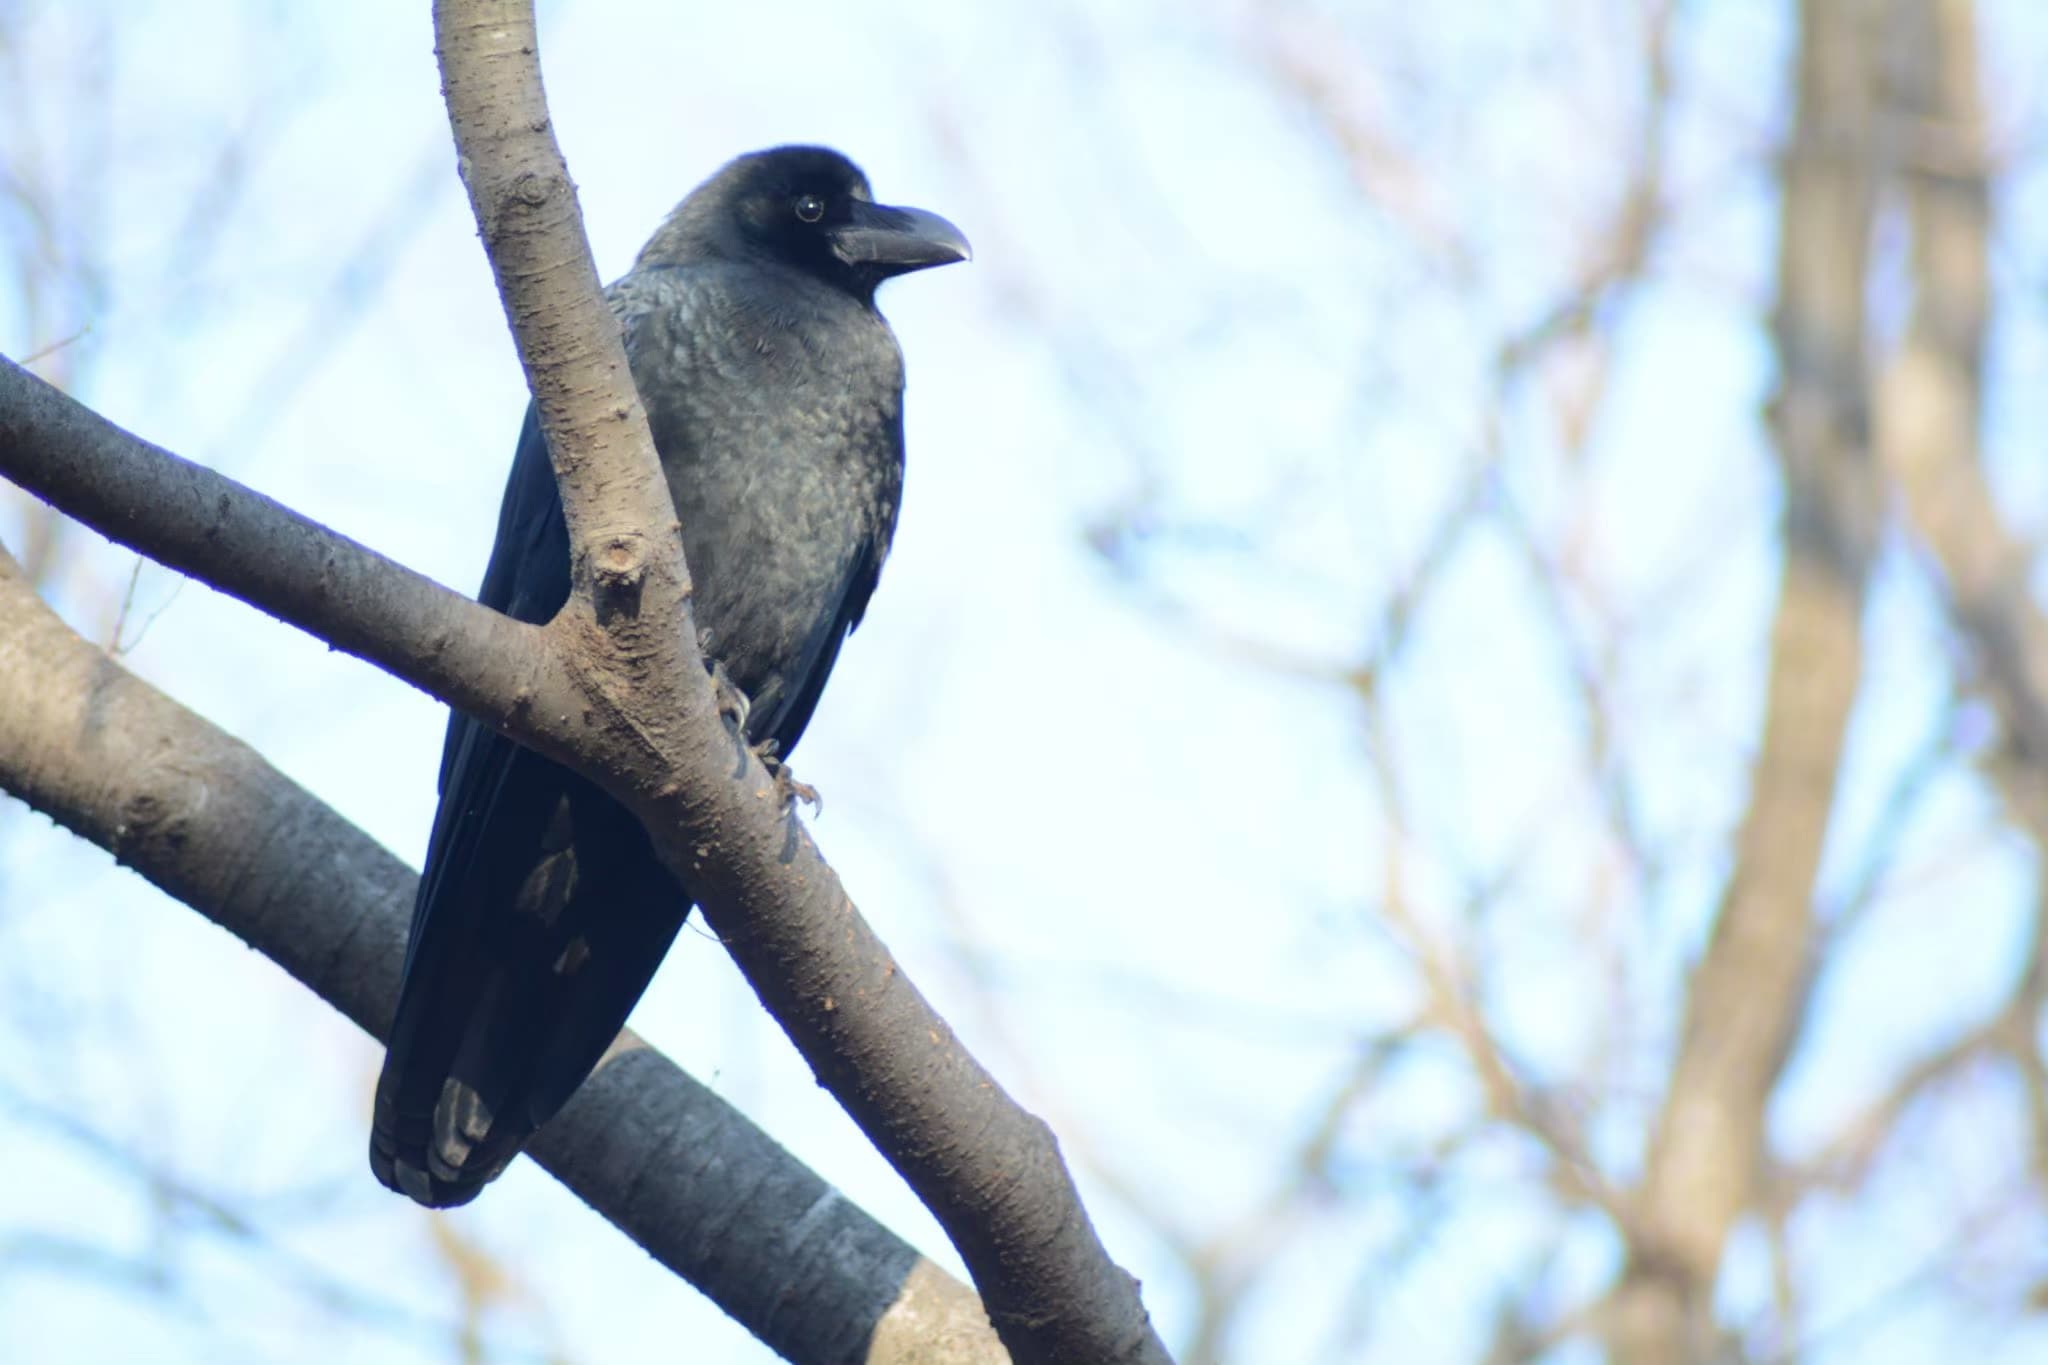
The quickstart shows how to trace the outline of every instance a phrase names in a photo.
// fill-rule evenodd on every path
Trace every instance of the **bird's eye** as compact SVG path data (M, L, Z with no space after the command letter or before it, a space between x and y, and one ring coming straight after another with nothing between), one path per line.
M817 223L822 217L825 210L824 200L815 195L806 194L798 197L794 202L793 208L796 216L805 223Z

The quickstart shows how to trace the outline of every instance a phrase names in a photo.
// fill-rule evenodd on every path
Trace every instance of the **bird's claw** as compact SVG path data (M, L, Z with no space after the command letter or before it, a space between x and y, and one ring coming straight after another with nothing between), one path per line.
M816 788L795 778L786 761L779 757L779 742L773 738L749 745L746 740L746 727L753 703L744 690L732 681L721 662L707 656L707 667L712 679L719 715L724 720L738 745L754 754L770 774L783 811L789 811L800 801L818 811L822 810L822 800ZM700 632L700 646L709 646L709 631Z
M737 736L743 736L751 709L751 701L743 690L732 681L721 662L712 659L706 663L712 680L719 715Z
M822 812L822 798L815 787L796 779L788 763L778 756L779 742L770 738L751 748L753 752L769 773L778 796L780 808L786 812L791 811L799 801L809 805L814 812Z
M822 811L822 800L816 788L795 778L787 762L779 756L779 742L771 738L756 744L747 744L746 727L753 703L742 688L733 682L720 662L707 656L707 668L710 673L720 717L725 721L737 744L757 757L771 776L779 801L779 808L787 813L799 802L807 804L815 811ZM708 632L700 632L700 643L708 645Z

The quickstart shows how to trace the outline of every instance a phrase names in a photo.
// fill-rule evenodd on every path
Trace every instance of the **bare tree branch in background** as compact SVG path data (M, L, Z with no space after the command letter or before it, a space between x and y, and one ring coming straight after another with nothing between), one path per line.
M1979 102L1973 7L1967 0L1936 0L1925 7L1910 6L1896 46L1905 86L1894 121L1913 252L1913 314L1879 391L1877 430L1887 469L1898 482L1912 526L1929 549L1980 671L1980 682L2006 729L2019 768L2048 768L2048 621L2028 590L2032 551L2005 529L1980 461L1983 353L1989 314L1990 147ZM2016 814L2048 845L2048 826L2036 795L2016 802Z
M8 121L17 137L0 175L0 223L11 229L12 289L24 328L37 350L28 362L59 388L74 388L87 365L91 349L77 345L105 289L102 248L108 158L77 158L72 165L59 162L32 108L31 94L36 87L26 68L34 60L41 80L70 79L78 84L81 125L101 148L109 141L106 71L49 61L49 54L27 52L5 23L0 23L0 67L4 67ZM9 491L6 501L22 504L21 556L27 572L39 581L57 561L66 529L60 513ZM107 18L95 15L101 38L107 34Z
M1878 167L1871 139L1877 94L1881 3L1803 2L1796 120L1786 160L1775 331L1782 380L1771 405L1784 480L1784 563L1774 615L1762 741L1727 889L1702 958L1694 969L1665 1100L1652 1136L1641 1192L1643 1237L1631 1241L1629 1270L1615 1293L1610 1340L1616 1358L1637 1365L1680 1365L1715 1353L1712 1295L1728 1235L1759 1194L1766 1106L1803 1021L1813 965L1815 884L1849 720L1862 672L1861 616L1881 504L1869 443L1870 401L1864 367L1866 274Z
M1971 0L1935 0L1908 7L1895 39L1897 173L1904 190L1912 245L1913 314L1884 378L1876 414L1879 448L1914 531L1925 543L1977 672L1973 680L1999 717L2004 739L1983 764L2004 800L2008 819L2048 851L2048 618L2029 588L2033 550L2013 537L1997 509L1982 463L1983 358L1990 313L1991 148L1983 112L1975 8ZM2009 995L1986 1011L1982 1024L1924 1058L1840 1138L1853 1180L1865 1173L1880 1145L1922 1093L1974 1062L1998 1058L2017 1070L2029 1096L2031 1164L2037 1180L2048 1180L2048 1070L2040 1025L2048 1006L2048 897L2037 897L2021 964Z

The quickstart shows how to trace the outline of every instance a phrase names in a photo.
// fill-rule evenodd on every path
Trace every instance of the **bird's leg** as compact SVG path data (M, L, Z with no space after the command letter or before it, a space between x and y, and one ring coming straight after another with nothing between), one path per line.
M711 635L709 629L699 629L699 646L712 680L720 717L725 721L737 744L753 753L768 771L773 781L783 810L788 810L799 801L807 803L816 811L822 809L822 800L815 787L797 780L786 761L779 757L779 742L772 738L753 744L747 743L746 728L753 703L742 688L733 682L722 663L710 655Z
M814 812L822 810L822 799L816 788L795 778L789 764L778 756L779 741L771 738L751 747L753 752L770 774L779 797L781 809L788 812L799 800L810 805Z
M699 650L712 681L719 714L740 741L744 742L745 729L751 708L751 701L743 690L731 680L722 663L711 654L712 635L708 628L700 628L698 635Z

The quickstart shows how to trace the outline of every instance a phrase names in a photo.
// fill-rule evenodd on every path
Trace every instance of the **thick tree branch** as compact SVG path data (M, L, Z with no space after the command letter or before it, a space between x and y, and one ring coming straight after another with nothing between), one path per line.
M1784 170L1775 337L1781 378L1772 413L1784 487L1784 561L1773 620L1762 739L1729 884L1690 988L1664 1105L1655 1123L1641 1187L1641 1228L1611 1312L1613 1354L1633 1365L1676 1365L1713 1354L1712 1294L1727 1236L1761 1194L1766 1106L1805 1016L1816 930L1813 893L1862 660L1861 611L1878 528L1879 485L1869 449L1864 297L1876 161L1870 140L1883 0L1804 0L1795 127Z
M714 829L718 813L670 771L678 744L694 748L687 765L714 774L723 750L727 768L751 779L749 759L722 732L692 625L691 587L674 508L623 348L621 332L605 303L565 161L554 139L540 74L533 8L529 0L435 0L434 25L445 98L463 180L550 451L570 538L573 593L551 627L582 690L583 730L605 736L615 752L599 755L572 740L603 771L635 788L613 793L647 820L651 801L667 805L669 821L700 832ZM701 843L680 858L661 848L665 860L695 888L704 859Z
M102 531L369 659L595 780L647 825L660 856L687 884L747 978L821 1079L937 1217L963 1255L1003 1341L1016 1361L1166 1362L1131 1279L1109 1260L1085 1214L1049 1129L1013 1102L961 1045L868 928L799 822L784 815L768 775L721 721L690 627L687 570L657 468L614 325L604 307L541 94L530 3L444 0L436 6L437 39L461 163L548 429L575 549L574 595L555 621L537 631L511 624L224 480L135 441L11 366L0 368L0 470ZM151 514L162 505L174 509L165 528Z
M356 655L473 714L503 715L510 699L535 696L551 654L539 647L543 630L506 618L226 478L142 441L0 356L0 473L101 533ZM547 690L556 708L573 695L557 670Z
M690 591L674 511L616 324L605 303L569 173L553 134L540 73L532 4L521 0L436 0L434 23L443 87L462 175L551 452L575 557L575 580L587 592L591 572L630 573L639 560L680 603Z
M393 1013L416 879L396 858L242 744L134 676L58 620L5 551L0 549L0 784L234 933L380 1040ZM725 1102L628 1032L603 1068L533 1144L536 1159L628 1235L791 1361L814 1365L924 1361L995 1365L1008 1360L968 1291L842 1197Z

